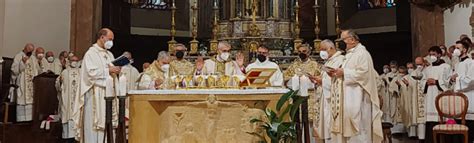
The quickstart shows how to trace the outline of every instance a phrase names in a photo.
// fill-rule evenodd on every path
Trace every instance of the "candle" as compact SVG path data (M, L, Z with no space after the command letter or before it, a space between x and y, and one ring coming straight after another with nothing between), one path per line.
M217 0L214 0L214 7L217 7Z
M172 7L175 7L175 0L173 0L172 3Z
M298 6L299 6L298 1L299 0L296 0L295 5Z
M315 6L318 6L318 0L315 0Z

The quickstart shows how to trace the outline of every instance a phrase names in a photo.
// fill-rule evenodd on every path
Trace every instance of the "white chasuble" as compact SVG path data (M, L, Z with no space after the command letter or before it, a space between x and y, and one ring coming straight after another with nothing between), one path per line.
M102 142L104 137L105 119L105 99L107 89L113 88L114 84L107 84L107 80L110 79L108 66L114 59L113 54L105 49L100 47L96 43L85 53L80 72L80 81L79 96L76 97L73 118L75 124L76 140L88 143L95 143Z
M201 74L206 75L217 74L221 74L230 76L237 75L244 75L244 74L239 67L236 61L221 61L213 57L213 58L205 60L204 62L204 66L201 72Z
M263 68L276 69L276 70L272 76L270 77L269 82L271 86L283 86L283 74L280 69L280 68L276 63L272 62L267 59L266 61L262 62L261 62L257 60L254 63L250 64L246 67L246 71L250 71L254 68Z
M27 57L22 51L15 56L11 69L12 73L12 83L18 86L17 90L10 92L11 99L17 103L17 122L28 121L32 121L33 89L33 78L39 74L40 67L37 62L36 57L32 56L25 62L22 61L23 57Z
M75 105L75 99L79 92L80 73L80 69L78 68L69 68L64 70L58 78L57 80L57 84L59 84L59 88L56 88L60 91L58 95L59 103L59 115L60 115L63 126L63 132L62 137L65 138L74 138L75 134L73 128L74 124L72 116L73 112L73 109Z
M377 89L377 74L373 66L373 62L370 54L363 45L359 43L357 46L347 51L346 58L342 66L344 71L343 90L344 95L343 96L343 120L342 125L343 135L347 142L357 142L357 143L370 141L374 143L380 143L383 138L381 123L381 118L382 114L380 107Z

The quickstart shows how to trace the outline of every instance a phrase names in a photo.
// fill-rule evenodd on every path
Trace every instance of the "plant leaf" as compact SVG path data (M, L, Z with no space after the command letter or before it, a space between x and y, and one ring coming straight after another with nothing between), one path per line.
M296 91L291 90L290 91L282 95L278 101L276 105L276 110L279 111L280 111L282 107L288 100L289 99L293 96L294 96L295 92Z
M292 104L289 104L282 113L280 113L278 122L282 122L284 118L288 113L293 106Z
M293 102L293 104L292 108L290 112L290 120L291 118L293 122L294 121L296 113L299 109L300 105L306 100L306 98L300 97L301 98L297 98L295 102Z

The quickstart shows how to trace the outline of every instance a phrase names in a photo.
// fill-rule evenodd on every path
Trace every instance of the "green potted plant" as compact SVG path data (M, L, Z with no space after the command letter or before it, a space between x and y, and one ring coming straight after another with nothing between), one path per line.
M290 91L282 95L278 101L276 105L276 112L269 108L265 109L265 115L266 115L264 119L257 119L255 118L250 120L251 123L259 124L259 128L264 130L267 136L268 136L272 143L282 143L280 142L288 143L292 143L296 142L297 133L296 126L295 117L300 105L307 99L307 97L297 96L298 90L295 91L291 90ZM247 132L252 135L257 136L261 139L260 143L267 143L264 135L260 133L256 132Z

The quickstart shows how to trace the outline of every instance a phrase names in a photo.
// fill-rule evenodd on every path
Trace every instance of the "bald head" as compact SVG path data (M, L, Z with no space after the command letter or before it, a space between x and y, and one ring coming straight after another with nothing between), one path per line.
M103 48L107 48L103 45L108 41L113 41L114 39L114 34L110 29L106 28L103 28L99 30L97 34L97 39L96 43L99 44L97 45Z
M145 62L142 66L143 70L147 69L150 65L150 63L149 62Z
M46 51L46 57L54 57L54 53L52 51L48 51L47 53Z
M125 51L122 55L126 57L130 60L132 59L132 55L129 51Z
M34 45L31 43L27 43L24 47L23 51L24 53L33 52L34 50Z
M35 56L39 59L45 58L44 57L45 50L41 47L37 47L39 48L36 48L35 52Z
M417 57L415 60L415 64L418 66L419 65L424 65L424 61L423 57Z

